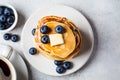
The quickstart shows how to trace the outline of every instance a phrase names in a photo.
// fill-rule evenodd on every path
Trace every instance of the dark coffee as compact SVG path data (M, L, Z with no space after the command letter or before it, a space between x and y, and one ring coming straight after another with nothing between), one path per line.
M9 67L4 61L0 59L0 67L2 70L5 76L10 76L10 71Z

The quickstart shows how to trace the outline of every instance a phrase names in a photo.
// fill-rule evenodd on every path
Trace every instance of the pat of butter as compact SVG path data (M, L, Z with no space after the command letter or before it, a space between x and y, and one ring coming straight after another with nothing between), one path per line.
M59 45L64 43L63 37L62 34L50 34L49 37L51 46Z

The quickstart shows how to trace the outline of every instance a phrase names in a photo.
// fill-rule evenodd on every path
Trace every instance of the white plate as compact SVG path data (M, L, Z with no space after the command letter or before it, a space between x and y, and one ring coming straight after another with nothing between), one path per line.
M45 7L43 7L39 10L34 13L27 21L23 29L22 36L22 49L23 47L24 54L26 58L33 67L34 67L41 72L49 75L56 76L60 76L69 74L74 72L78 70L86 63L90 56L92 52L94 43L94 38L91 26L90 25L87 20L81 13L74 9L73 8L61 5L49 5L48 7L48 5ZM83 40L83 44L82 49L79 55L71 60L69 61L72 61L74 65L74 66L71 70L67 70L64 74L60 74L56 73L56 66L54 64L53 60L48 59L40 54L38 55L31 55L29 54L29 50L31 47L35 47L35 45L33 37L31 33L32 29L36 27L38 22L42 17L47 16L49 15L54 15L68 18L70 20L78 27L79 27L80 31L82 32Z
M10 58L10 61L14 66L16 70L17 74L17 80L28 80L28 70L26 65L23 59L18 53L14 53Z

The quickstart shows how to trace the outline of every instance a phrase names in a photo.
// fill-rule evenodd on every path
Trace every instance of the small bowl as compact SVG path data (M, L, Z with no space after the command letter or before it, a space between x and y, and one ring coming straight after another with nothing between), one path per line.
M0 4L0 6L8 7L8 8L12 9L15 17L15 21L14 22L8 29L0 30L0 32L4 32L3 33L11 31L16 25L18 21L18 15L16 9L12 6L8 4Z

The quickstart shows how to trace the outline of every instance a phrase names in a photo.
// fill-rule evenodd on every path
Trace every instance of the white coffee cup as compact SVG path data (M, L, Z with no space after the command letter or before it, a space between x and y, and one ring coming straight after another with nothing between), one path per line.
M1 44L0 45L0 60L1 60L5 63L7 63L5 64L9 67L10 73L10 78L11 76L10 80L17 80L17 74L15 69L11 62L8 60L11 58L15 51L9 46Z

